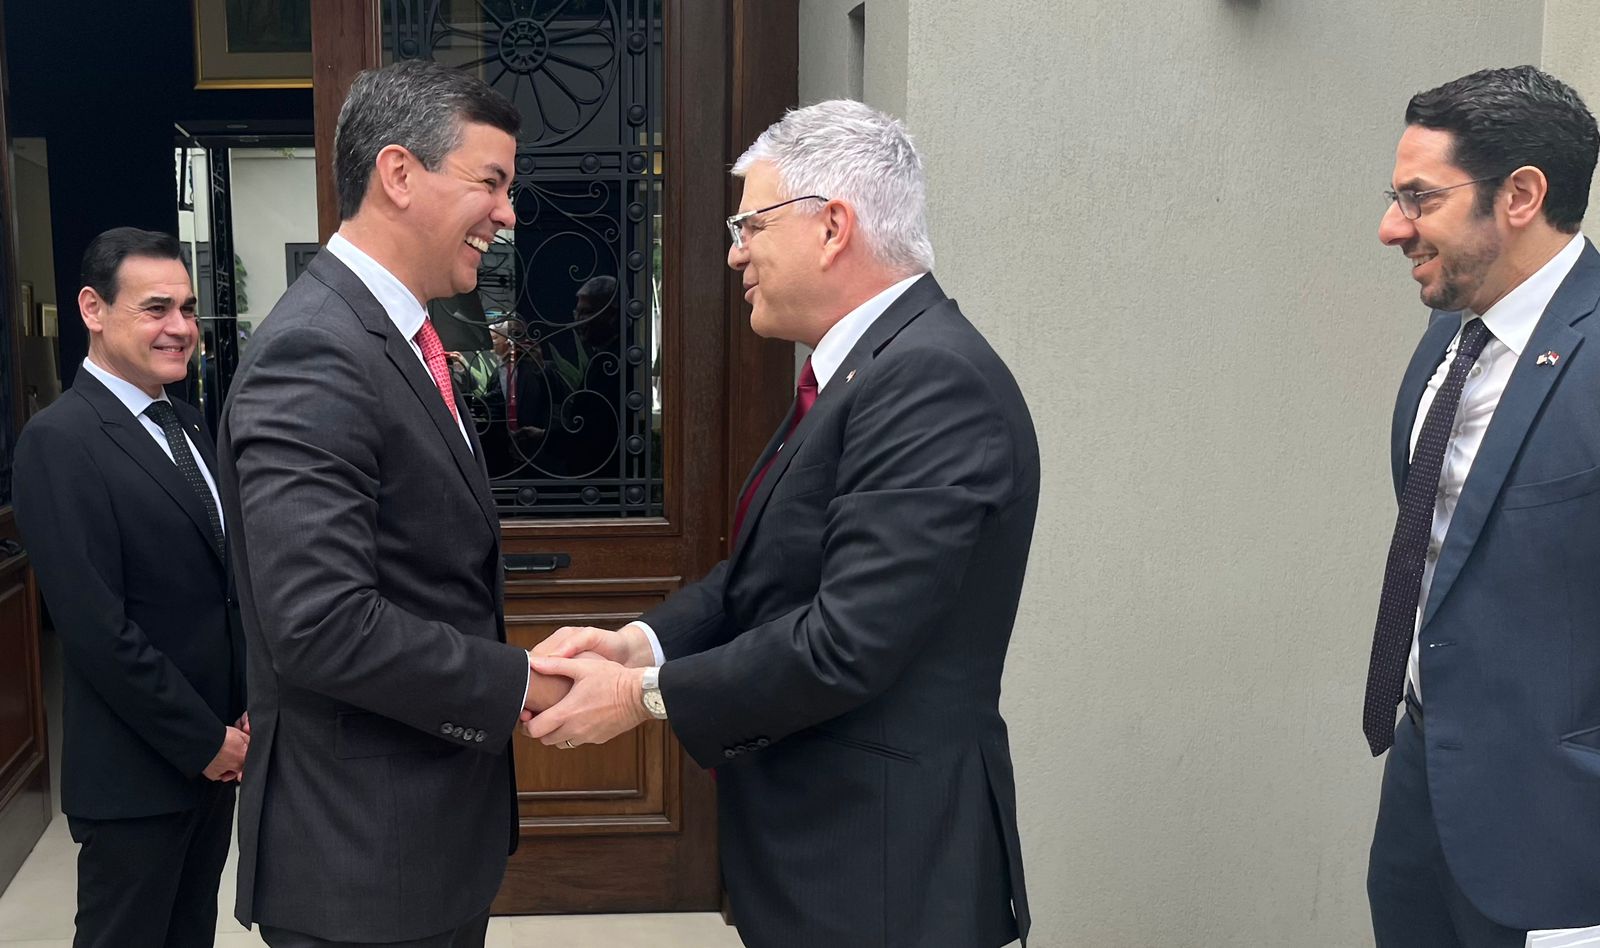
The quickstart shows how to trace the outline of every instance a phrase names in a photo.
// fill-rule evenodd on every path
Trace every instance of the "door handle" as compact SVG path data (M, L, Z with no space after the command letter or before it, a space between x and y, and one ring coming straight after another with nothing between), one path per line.
M503 556L503 568L507 574L548 573L570 566L570 555L566 553L534 553L532 554L511 554Z

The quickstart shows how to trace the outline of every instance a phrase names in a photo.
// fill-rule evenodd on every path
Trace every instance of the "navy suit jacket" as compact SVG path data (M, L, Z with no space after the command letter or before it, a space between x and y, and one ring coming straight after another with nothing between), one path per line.
M1600 478L1600 341L1587 341L1600 332L1600 253L1587 242L1578 262L1557 291L1521 354L1469 473L1439 557L1419 632L1426 707L1425 750L1431 798L1443 853L1461 889L1485 916L1516 929L1600 925ZM1392 453L1397 494L1403 484L1419 397L1460 325L1459 314L1436 312L1403 379L1393 420ZM1554 364L1539 364L1544 353L1555 353Z

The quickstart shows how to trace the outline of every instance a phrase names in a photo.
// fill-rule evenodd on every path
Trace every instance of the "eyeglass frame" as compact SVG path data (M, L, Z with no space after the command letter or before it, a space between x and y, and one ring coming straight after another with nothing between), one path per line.
M809 200L821 200L825 202L832 199L819 195L812 194L790 199L765 207L744 212L728 217L725 222L730 234L734 248L743 250L745 246L742 227L745 222L757 216L797 202Z
M1468 186L1506 178L1508 174L1497 174L1468 181L1453 185L1418 191L1407 189L1386 189L1383 193L1388 202L1397 206L1405 219L1412 221L1419 220L1423 213L1420 202L1422 198ZM1403 194L1408 195L1412 205L1418 211L1415 216L1407 214L1405 206L1400 202Z

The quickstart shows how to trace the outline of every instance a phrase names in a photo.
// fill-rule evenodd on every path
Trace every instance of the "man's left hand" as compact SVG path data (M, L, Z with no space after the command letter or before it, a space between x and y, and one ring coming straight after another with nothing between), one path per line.
M603 743L649 719L641 701L643 669L628 668L608 661L538 657L532 660L533 670L544 675L560 675L574 682L567 696L523 725L525 733L548 746L559 746Z

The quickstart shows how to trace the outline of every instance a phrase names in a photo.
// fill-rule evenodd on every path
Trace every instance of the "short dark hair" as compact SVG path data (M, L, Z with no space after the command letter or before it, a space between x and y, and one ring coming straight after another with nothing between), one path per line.
M516 137L521 129L521 115L512 102L471 73L429 60L403 60L382 68L364 71L355 78L337 119L334 147L334 169L341 221L355 217L364 201L379 152L392 143L408 149L428 171L436 171L445 156L461 144L464 123L486 124Z
M83 256L81 267L81 285L91 287L104 301L113 302L118 291L118 273L123 261L130 257L144 257L163 260L183 260L182 244L170 234L131 227L117 227L103 232L91 241Z
M1489 213L1500 182L1523 165L1540 168L1549 183L1543 209L1546 220L1561 233L1576 233L1585 214L1600 141L1595 119L1573 88L1531 65L1478 71L1412 97L1406 112L1406 124L1448 132L1454 137L1452 161L1473 178L1492 178L1477 186L1479 214Z

